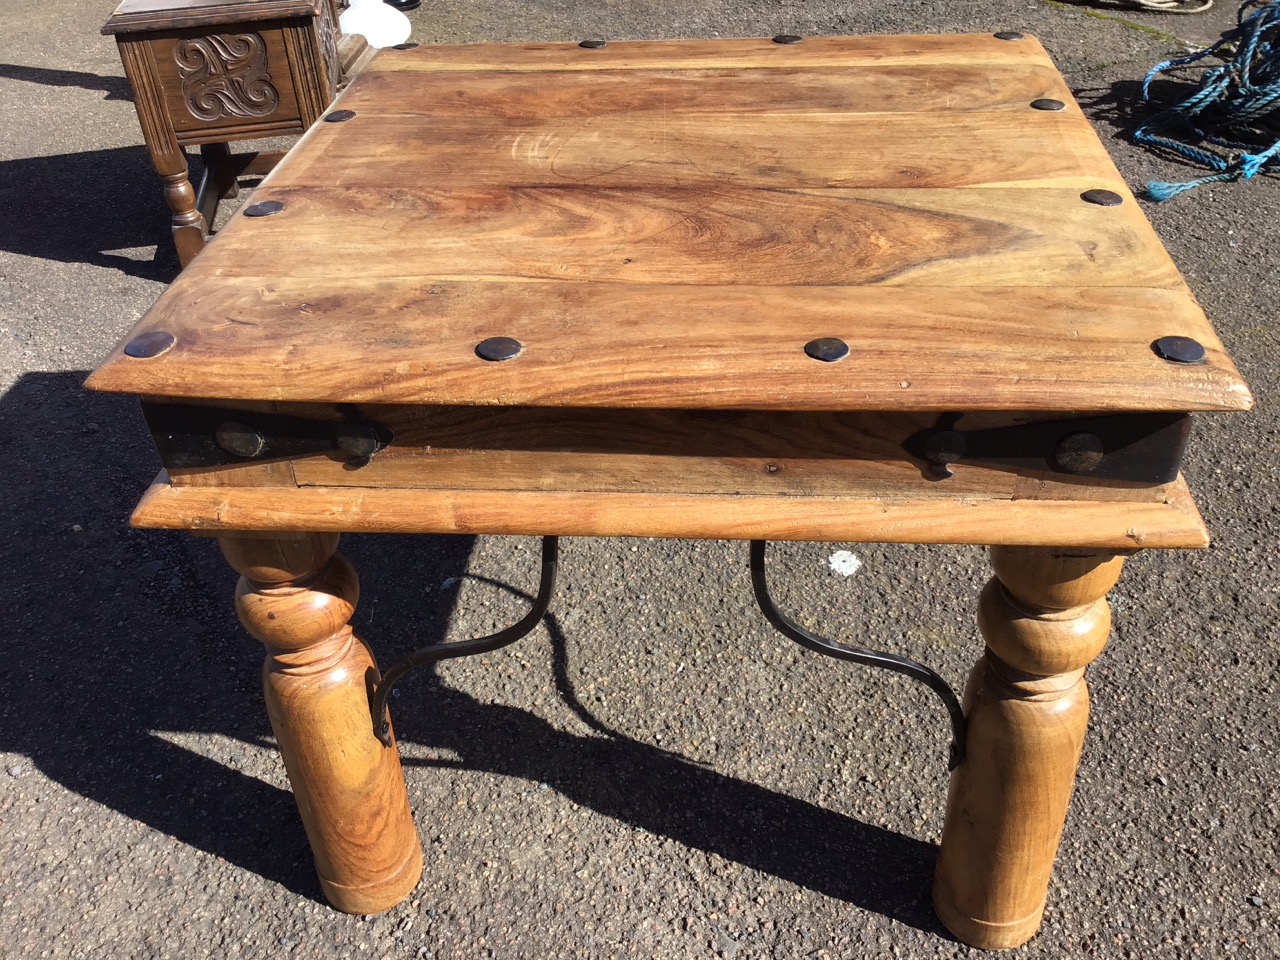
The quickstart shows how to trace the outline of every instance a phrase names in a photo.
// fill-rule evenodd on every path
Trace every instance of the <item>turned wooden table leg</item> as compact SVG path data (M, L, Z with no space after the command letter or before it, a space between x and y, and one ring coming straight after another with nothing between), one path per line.
M1089 699L1083 671L1107 643L1111 620L1106 595L1120 575L1124 557L1093 550L995 547L990 553L996 575L981 593L978 622L988 648L970 675L963 704L968 718L967 759L952 775L944 833L934 886L934 905L941 920L960 940L983 949L1011 948L1027 942L1040 926L1052 868L1068 808L1087 724Z
M380 913L405 899L417 884L422 872L422 852L411 813L397 749L384 747L374 735L366 683L367 672L376 669L369 650L348 625L360 591L355 571L337 551L338 535L315 535L295 539L219 538L225 558L242 575L237 591L237 609L242 625L267 647L263 682L269 715L313 852L322 888L329 901L341 911L358 914Z

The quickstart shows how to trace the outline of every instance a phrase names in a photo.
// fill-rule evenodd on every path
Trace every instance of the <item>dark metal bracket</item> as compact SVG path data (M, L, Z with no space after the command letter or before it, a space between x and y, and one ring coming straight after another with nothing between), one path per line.
M387 747L393 746L387 702L394 687L413 668L430 663L491 652L511 644L531 632L539 623L547 612L553 593L558 566L558 537L548 536L542 538L541 555L541 576L537 595L529 611L515 624L492 635L469 640L432 644L416 650L394 664L377 680L371 683L370 696L371 712L375 735Z
M366 465L375 454L389 446L395 440L392 431L383 425L366 419L327 420L188 404L157 403L143 401L142 411L162 461L167 468L219 467L249 462L283 459L320 454L334 454L346 460L347 467L355 469Z
M1172 482L1177 478L1189 435L1192 418L1184 413L1155 413L1147 414L1123 414L1041 421L982 429L958 430L959 414L944 414L933 428L913 434L903 443L907 453L927 463L926 478L941 481L953 476L953 465L970 464L1015 471L1154 485Z
M779 611L768 590L766 571L766 555L767 541L753 540L750 544L750 567L753 590L760 609L771 625L785 636L809 650L834 658L901 673L930 687L942 701L950 716L952 731L948 769L953 770L965 761L966 722L960 701L945 680L933 670L919 663L890 653L851 647L814 634L794 622Z

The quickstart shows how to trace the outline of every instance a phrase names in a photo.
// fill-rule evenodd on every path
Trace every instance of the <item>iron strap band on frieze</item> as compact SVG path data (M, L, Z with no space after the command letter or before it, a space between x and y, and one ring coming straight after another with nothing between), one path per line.
M372 456L392 443L395 435L384 425L359 417L355 411L341 404L334 409L344 419L332 420L191 404L174 404L143 401L141 409L165 468L192 468L219 467L254 461L281 460L321 454L338 454L353 468L367 464Z
M910 434L901 442L904 458L918 462L926 479L943 480L953 477L955 466L974 466L1053 478L1155 485L1176 481L1190 432L1191 416L1178 412L1104 415L1041 420L964 429L965 414L942 414L934 426ZM395 441L393 430L367 417L357 405L334 405L335 420L192 404L143 401L143 411L165 468L205 468L327 454L346 458L348 468L359 468ZM850 460L859 457L855 444L849 451ZM779 427L786 427L784 412Z
M908 454L927 463L926 477L935 481L951 478L955 464L965 464L1023 472L1073 476L1085 479L1157 485L1176 481L1189 437L1192 418L1184 412L1120 414L1048 420L975 429L960 429L961 414L943 414L933 428L914 434L903 443Z

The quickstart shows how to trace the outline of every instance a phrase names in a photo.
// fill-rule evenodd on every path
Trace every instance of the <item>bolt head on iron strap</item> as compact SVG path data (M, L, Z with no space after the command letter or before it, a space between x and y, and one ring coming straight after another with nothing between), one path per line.
M240 421L228 420L220 424L215 431L215 441L219 448L234 456L246 459L257 457L265 448L265 439L256 429Z
M952 430L942 430L928 436L924 443L924 457L931 463L938 466L944 466L960 462L966 455L968 447L965 437L962 433Z
M1102 461L1105 455L1104 445L1099 437L1091 433L1079 432L1064 437L1056 446L1053 454L1054 464L1064 472L1074 474L1088 473L1096 468Z

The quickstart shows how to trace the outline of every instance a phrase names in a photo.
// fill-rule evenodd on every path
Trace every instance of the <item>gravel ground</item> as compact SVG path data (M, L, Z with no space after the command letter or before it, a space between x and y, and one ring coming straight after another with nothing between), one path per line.
M4 640L0 745L0 954L9 957L809 958L970 956L933 919L927 894L945 803L945 716L929 694L901 679L815 659L771 633L751 607L745 545L714 542L568 541L555 617L515 648L407 680L394 707L414 810L426 849L426 878L410 901L378 918L347 918L324 906L260 700L258 647L234 623L230 575L208 541L128 530L124 519L158 467L133 402L83 392L82 378L177 272L158 183L150 170L113 42L96 34L111 1L0 5L0 449L7 469L0 554L13 616ZM1044 925L1026 957L1277 957L1280 673L1276 415L1280 184L1274 179L1200 189L1148 213L1261 400L1253 414L1202 418L1186 471L1217 540L1208 552L1137 555L1116 592L1114 643L1091 670L1095 713ZM1197 18L1101 12L1050 3L708 0L426 2L412 17L420 42L1028 29L1042 38L1073 85L1130 183L1195 175L1128 144L1140 76L1184 40L1210 40L1232 17L1227 8ZM980 550L861 545L783 545L774 552L777 592L796 617L849 639L917 655L958 685L980 649L971 611L988 567ZM505 624L520 603L482 577L530 590L537 565L533 540L348 537L346 546L365 588L356 622L386 662L419 643ZM852 549L864 565L849 577L828 568L834 550Z

